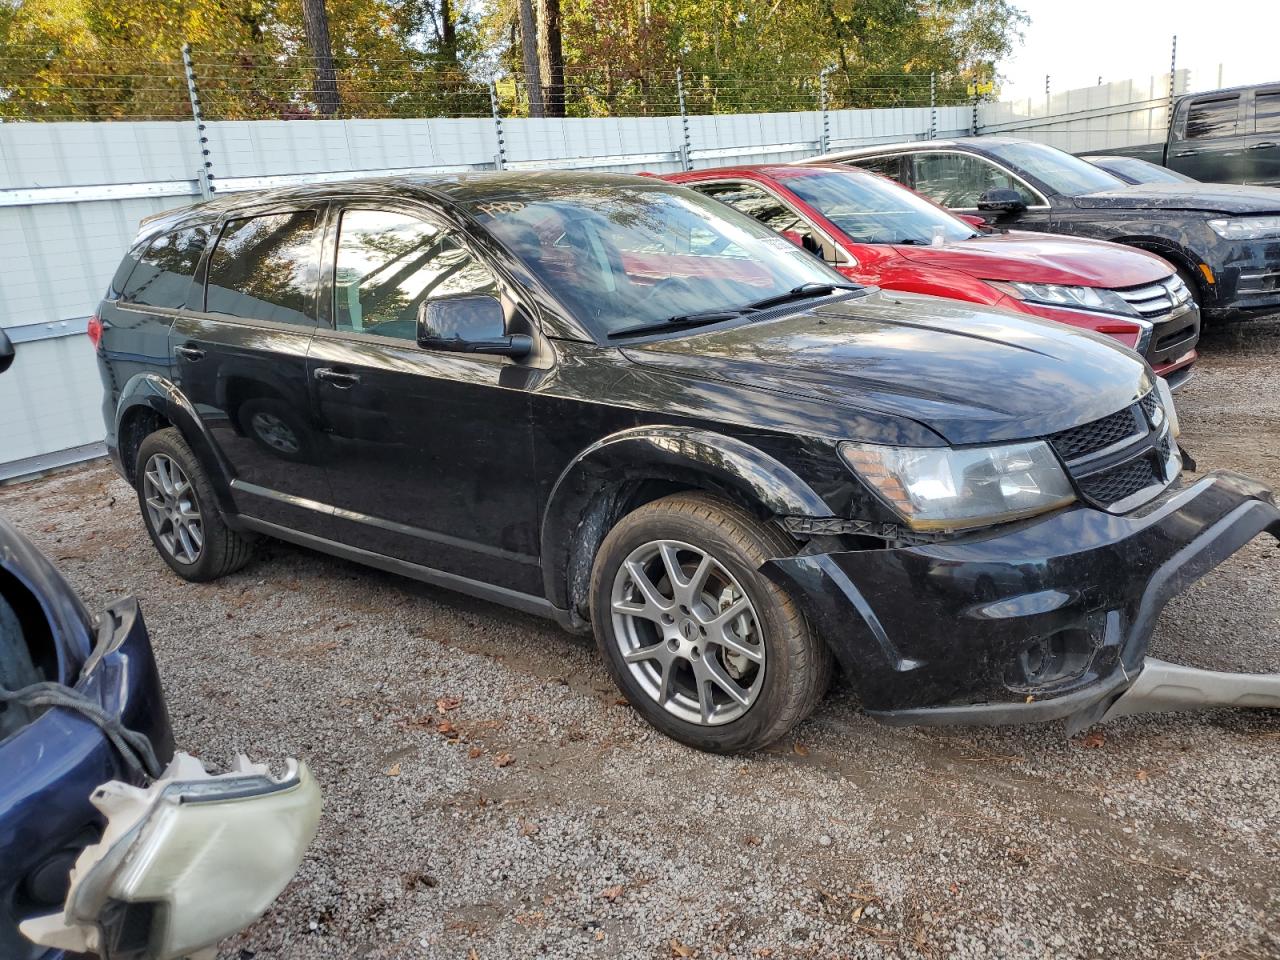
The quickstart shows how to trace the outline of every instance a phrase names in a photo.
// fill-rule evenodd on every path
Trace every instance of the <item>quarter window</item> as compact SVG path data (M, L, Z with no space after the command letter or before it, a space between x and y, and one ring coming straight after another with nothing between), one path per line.
M1191 103L1186 121L1185 136L1187 140L1215 137L1234 136L1237 132L1239 95L1201 100Z
M209 227L199 226L163 235L153 240L137 261L121 291L121 300L128 303L177 309L184 307L192 279L209 239Z
M415 340L418 305L430 299L466 294L497 294L497 284L491 272L451 235L429 223L409 215L385 211L347 210L342 214L334 278L334 312L337 329Z
M1255 93L1255 124L1254 129L1256 133L1280 133L1280 90L1271 90L1264 92Z
M208 271L206 305L208 311L241 317L300 325L315 325L314 309L317 278L317 213L309 210L229 220L211 256Z
M850 164L899 182L903 181L902 170L902 155L897 155L874 157L850 161Z
M1016 190L1029 207L1039 202L1022 184L1009 174L981 157L965 154L930 151L910 155L914 189L948 208L976 209L980 196L988 190L1000 188Z

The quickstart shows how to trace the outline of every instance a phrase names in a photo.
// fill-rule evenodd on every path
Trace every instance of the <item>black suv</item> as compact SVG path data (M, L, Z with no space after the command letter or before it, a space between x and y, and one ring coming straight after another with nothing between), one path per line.
M273 536L593 630L608 668L630 701L662 731L705 750L744 750L775 740L805 716L825 691L834 655L876 717L897 722L1096 720L1139 673L1154 618L1167 598L1264 529L1280 530L1269 492L1249 479L1221 472L1184 485L1172 398L1140 357L1095 334L946 301L859 288L750 218L684 188L647 178L571 174L476 175L365 182L229 197L149 220L118 272L97 317L109 449L136 488L146 526L166 563L188 580L212 580L246 563L254 536Z

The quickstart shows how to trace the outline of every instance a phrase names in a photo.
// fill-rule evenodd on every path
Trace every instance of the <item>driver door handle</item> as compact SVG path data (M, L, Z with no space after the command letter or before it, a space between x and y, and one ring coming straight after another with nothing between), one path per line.
M1278 145L1274 142L1258 142L1251 145L1247 148L1251 150L1264 149L1273 149Z
M314 370L313 375L317 380L329 383L340 389L349 389L360 382L360 377L356 374L344 371L331 367L321 367Z
M175 351L179 356L186 360L193 362L199 361L205 357L205 352L196 347L185 345L176 348Z
M1200 151L1193 149L1191 150L1185 150L1176 152L1175 156L1181 157L1197 155Z

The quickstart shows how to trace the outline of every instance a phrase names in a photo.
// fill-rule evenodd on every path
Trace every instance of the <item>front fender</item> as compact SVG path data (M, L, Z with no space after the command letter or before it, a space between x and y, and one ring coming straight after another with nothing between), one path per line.
M235 514L235 508L230 497L231 468L219 451L202 419L192 403L173 382L156 373L138 373L128 381L122 391L117 406L114 435L118 444L122 437L122 427L130 416L135 415L139 408L145 407L158 414L179 430L209 477L222 514Z
M596 548L617 518L621 498L636 484L648 480L664 480L728 492L759 506L764 512L777 516L825 517L831 514L830 506L802 479L775 458L740 439L697 428L651 425L624 430L604 438L582 451L558 476L544 508L541 529L541 552L546 595L558 607L569 610L584 594Z

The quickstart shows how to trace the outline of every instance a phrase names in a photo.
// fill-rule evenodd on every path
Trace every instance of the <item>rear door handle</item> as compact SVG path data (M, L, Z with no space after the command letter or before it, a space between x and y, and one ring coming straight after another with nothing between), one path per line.
M1182 157L1191 156L1195 156L1200 152L1197 150L1184 150L1184 151L1175 152L1175 156Z
M192 362L199 361L205 357L205 352L197 347L183 345L176 348L175 352L182 358Z
M329 367L321 367L314 370L313 375L317 380L327 382L340 389L348 389L360 383L360 377L356 374Z
M1261 142L1252 144L1247 148L1251 150L1264 149L1274 149L1278 145L1274 142Z

